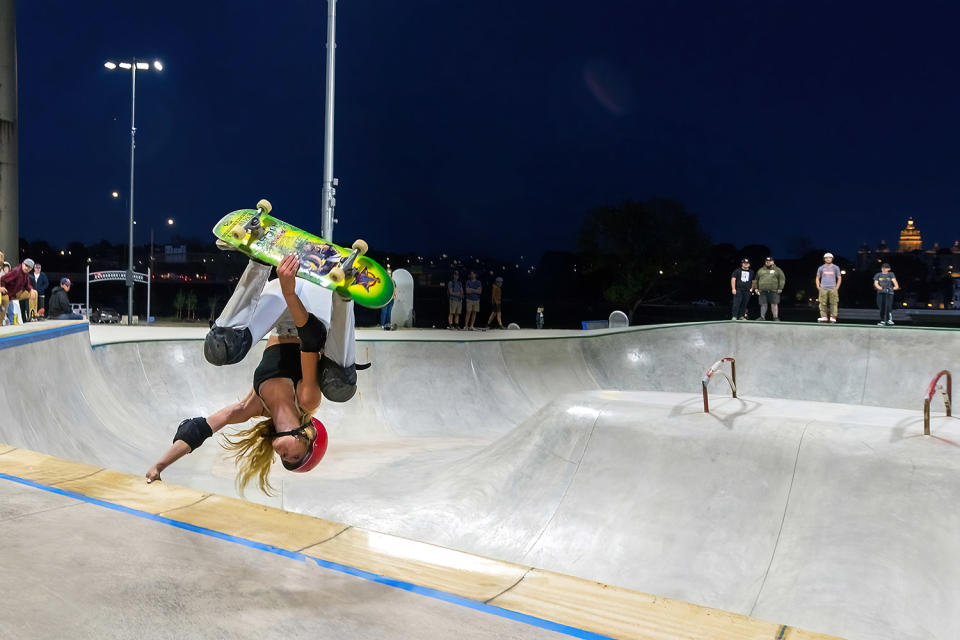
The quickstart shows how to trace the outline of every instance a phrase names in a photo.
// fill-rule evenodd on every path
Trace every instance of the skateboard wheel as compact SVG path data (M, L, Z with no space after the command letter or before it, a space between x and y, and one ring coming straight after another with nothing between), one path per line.
M272 206L270 202L266 199L262 199L257 203L256 208L262 211L262 213L270 213L272 210Z
M241 225L233 227L228 234L233 238L238 241L242 241L247 235L247 230Z
M327 275L331 282L338 285L342 283L345 278L345 274L343 270L340 266L334 266Z
M353 243L352 248L359 251L360 255L365 255L368 250L368 246L367 242L361 239L358 239Z

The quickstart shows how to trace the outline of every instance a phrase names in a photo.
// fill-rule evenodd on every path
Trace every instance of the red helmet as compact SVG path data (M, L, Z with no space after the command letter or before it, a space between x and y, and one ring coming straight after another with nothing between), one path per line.
M297 463L291 463L283 462L284 467L288 470L299 473L304 473L313 469L321 460L324 456L328 445L328 434L323 424L317 418L311 418L314 427L316 431L316 436L308 446L307 452L304 455ZM311 424L306 424L296 429L290 431L275 433L274 437L303 434L304 430Z

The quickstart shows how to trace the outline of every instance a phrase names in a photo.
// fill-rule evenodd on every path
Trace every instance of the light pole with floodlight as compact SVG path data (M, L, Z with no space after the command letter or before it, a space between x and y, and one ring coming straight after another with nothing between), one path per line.
M130 177L129 200L129 258L126 276L126 284L128 291L128 325L133 323L133 289L134 285L133 274L133 258L134 242L133 238L134 216L134 166L135 144L135 115L136 75L137 71L147 71L151 69L151 64L144 62L139 62L135 59L131 62L121 62L117 63L109 61L104 64L105 68L112 71L118 68L131 71L132 88L131 95ZM164 68L159 61L154 61L152 67L155 71L160 71Z

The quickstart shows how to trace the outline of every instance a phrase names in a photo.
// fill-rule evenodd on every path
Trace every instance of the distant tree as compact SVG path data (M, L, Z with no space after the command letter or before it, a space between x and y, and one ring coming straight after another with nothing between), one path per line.
M178 290L174 298L174 307L177 313L177 318L179 321L182 317L182 312L186 304L186 297L182 290Z
M186 297L187 319L192 320L196 319L195 313L197 308L198 302L198 297L192 290Z
M579 242L582 267L602 289L604 297L610 302L628 307L632 315L640 303L669 299L696 291L704 276L706 258L710 245L709 237L702 229L696 215L688 212L681 203L666 199L653 199L642 202L628 200L616 206L599 207L590 211L581 228Z
M207 303L210 311L209 320L211 322L215 321L216 317L216 307L220 297L213 295L207 298Z

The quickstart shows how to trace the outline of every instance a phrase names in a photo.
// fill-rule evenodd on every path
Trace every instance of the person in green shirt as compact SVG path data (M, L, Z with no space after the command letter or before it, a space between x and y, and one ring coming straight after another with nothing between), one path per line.
M758 292L760 307L760 315L759 320L765 320L768 305L771 311L773 321L779 321L779 309L780 297L786 281L784 272L776 265L773 257L767 256L762 267L757 270L756 281L756 287Z

